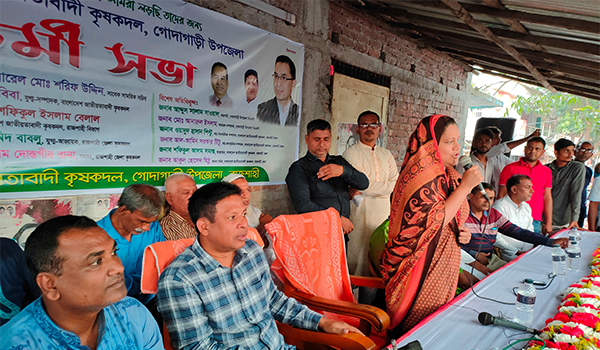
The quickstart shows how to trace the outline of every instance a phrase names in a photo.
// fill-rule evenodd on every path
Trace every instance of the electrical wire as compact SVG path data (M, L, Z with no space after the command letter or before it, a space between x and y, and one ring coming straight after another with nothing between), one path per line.
M544 290L548 288L552 283L554 280L556 276L552 273L550 273L549 276L549 282L543 287L537 288L537 287L534 289L539 290ZM513 287L512 291L515 296L517 296L517 289L520 287Z
M449 305L452 307L458 307L468 309L473 311L478 314L481 312L473 308L461 305L451 304Z
M536 290L544 290L548 288L552 283L554 280L556 276L554 273L550 273L549 276L550 280L549 281L545 286L540 288L536 288Z
M526 341L533 341L531 340L541 341L543 342L543 346L539 349L541 350L545 348L547 346L545 341L541 339L537 338L523 338L525 339L520 339L515 341L504 348L501 350L507 350L513 347L515 344Z
M477 261L476 259L472 266L470 279L471 290L475 296L481 299L491 301L502 304L507 305L515 305L515 303L506 302L498 300L491 298L481 296L477 294L474 288L473 281L473 274L475 267L475 262ZM485 221L482 232L481 231L482 238L480 241L477 252L475 255L476 258L478 255L481 251L484 235L486 231L487 226L489 219L489 212L491 209L491 204L490 200L486 198L487 201L490 207L488 211L488 216Z

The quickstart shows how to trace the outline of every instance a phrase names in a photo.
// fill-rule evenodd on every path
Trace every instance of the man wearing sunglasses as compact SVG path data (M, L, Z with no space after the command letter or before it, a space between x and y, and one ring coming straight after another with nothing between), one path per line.
M585 166L586 170L584 185L582 193L582 198L580 215L578 223L579 227L583 227L585 221L587 210L586 204L587 196L587 189L591 181L591 179L594 173L593 169L591 167ZM585 165L586 162L593 156L594 152L594 147L592 143L588 141L581 141L577 146L575 153L575 160ZM591 230L595 229L590 227Z
M257 114L257 118L261 121L268 123L277 124L283 126L297 126L299 119L299 106L292 100L291 95L296 82L296 68L294 62L287 56L281 55L276 58L275 67L273 75L273 82L275 97L272 99L258 105Z
M369 241L372 233L388 216L390 212L390 195L394 188L398 175L398 168L393 156L390 151L377 145L377 140L382 130L380 119L377 113L372 111L364 111L358 116L357 125L357 131L360 141L349 148L343 153L343 157L356 169L366 175L369 180L369 187L361 191L353 188L350 189L350 198L357 196L364 198L361 202L353 201L357 206L353 206L350 220L354 225L354 229L349 236L348 253L349 270L351 274L366 276L370 276L369 263Z

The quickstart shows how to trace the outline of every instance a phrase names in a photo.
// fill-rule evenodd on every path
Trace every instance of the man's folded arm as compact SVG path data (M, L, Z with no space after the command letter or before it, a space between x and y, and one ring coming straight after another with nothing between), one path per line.
M359 190L365 190L369 185L369 181L366 175L361 172L357 170L349 163L344 159L342 159L342 165L344 169L341 177L351 186L349 187L355 188Z
M292 203L297 213L302 213L313 212L328 209L323 207L310 200L310 189L307 176L301 168L301 167L296 164L292 164L286 177L286 182Z

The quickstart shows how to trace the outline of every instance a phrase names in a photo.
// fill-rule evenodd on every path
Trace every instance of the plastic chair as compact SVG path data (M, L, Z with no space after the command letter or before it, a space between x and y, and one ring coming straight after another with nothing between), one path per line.
M357 304L352 293L352 285L376 288L385 288L382 278L372 277L350 276L348 272L344 241L339 213L333 207L323 211L294 215L281 215L265 226L273 241L273 248L277 257L272 266L273 271L284 283L285 294L318 311L322 311L329 317L345 321L356 326L368 337L372 331L383 332L389 325L389 316L381 309L368 305Z
M194 243L194 238L190 238L173 241L157 242L146 247L144 253L140 288L143 293L152 294L157 294L157 286L160 275L169 264L190 245ZM311 339L313 344L336 344L337 348L347 350L374 350L379 349L367 338L357 334L350 334L343 336L336 336L329 334L294 328L288 325L277 322L278 329L288 342L294 345L298 344L300 349L317 349L313 346L309 347L302 347L304 340ZM166 350L172 350L169 334L165 324L160 325L163 332L163 336L164 346ZM248 236L262 245L262 241L256 230L251 229Z

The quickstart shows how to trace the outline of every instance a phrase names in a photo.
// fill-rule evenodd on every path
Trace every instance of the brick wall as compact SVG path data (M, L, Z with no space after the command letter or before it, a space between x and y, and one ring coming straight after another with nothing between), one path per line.
M328 40L336 35L340 44L334 45L334 51L340 51L339 55L332 55L337 59L380 74L391 76L391 81L387 129L387 147L396 158L399 165L403 159L408 138L419 121L425 116L437 113L449 115L456 118L458 123L462 118L465 106L467 73L462 65L445 55L420 47L410 40L394 34L393 29L359 13L351 7L338 2L330 2L330 7ZM361 53L349 61L346 49Z
M301 43L305 45L305 74L303 78L301 135L310 120L320 118L331 120L330 104L331 100L329 68L332 58L391 78L387 131L387 147L401 164L405 153L407 139L420 119L430 114L439 113L447 114L457 119L458 125L466 114L465 110L467 75L466 68L447 55L420 47L410 39L398 36L392 28L373 18L364 15L342 1L314 0L307 1L289 0L263 0L268 3L295 15L298 21L293 25L263 12L232 0L185 0L192 3L226 15ZM294 212L285 185L252 186L252 204L273 216ZM307 149L301 138L299 154L304 155ZM72 196L80 202L88 202L87 196ZM74 206L73 214L81 214L81 210ZM334 33L340 39L335 42L331 41Z
M406 142L420 119L428 115L438 113L450 115L459 121L466 117L466 96L467 72L462 64L444 54L420 47L409 39L397 36L392 28L358 12L353 8L341 2L329 1L328 7L327 25L322 32L308 33L306 27L299 41L306 45L306 64L303 95L304 99L302 128L310 120L317 118L330 119L330 95L327 85L330 81L327 73L331 58L380 74L390 76L391 81L387 128L387 147L397 159L398 166L402 162L406 149ZM253 201L273 215L293 212L293 207L289 199L286 186L262 186L253 192ZM310 2L298 2L282 0L270 0L271 4L295 14L299 17L298 28L303 26L302 13L310 13ZM301 140L300 155L306 152L305 146ZM326 36L325 42L314 37L320 35ZM310 56L321 56L320 60L312 61ZM337 33L338 40L335 44L331 38ZM316 101L315 107L305 101ZM302 4L303 9L297 8Z

